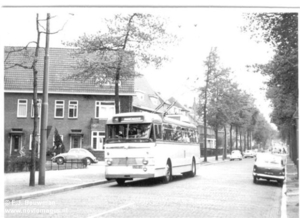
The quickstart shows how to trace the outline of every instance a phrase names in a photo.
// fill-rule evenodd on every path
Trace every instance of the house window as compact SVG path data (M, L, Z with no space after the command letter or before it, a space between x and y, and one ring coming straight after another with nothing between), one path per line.
M115 103L113 102L108 101L106 102L96 101L95 110L95 117L98 118L102 119L106 119L110 116L114 115L115 113Z
M41 115L41 99L37 99L38 114L39 119ZM34 102L32 99L31 110L31 116L33 119L34 115Z
M54 117L57 118L63 118L64 116L64 100L56 100L55 103L55 112Z
M27 117L27 99L19 99L18 102L17 117Z
M92 131L92 149L97 150L104 150L104 146L105 132L97 131Z
M73 101L69 101L69 110L68 117L71 118L77 118L78 116L78 101L71 100Z
M150 97L151 101L154 105L158 105L158 103L159 103L157 98L153 97Z

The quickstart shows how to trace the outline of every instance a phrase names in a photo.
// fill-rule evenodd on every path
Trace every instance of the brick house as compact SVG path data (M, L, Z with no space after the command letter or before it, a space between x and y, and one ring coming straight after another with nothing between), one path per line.
M98 159L103 159L103 142L105 135L105 125L107 117L115 113L114 92L114 85L107 84L100 87L91 81L87 82L81 82L73 80L66 80L65 77L74 71L76 60L69 55L72 49L60 48L50 48L49 55L49 70L48 125L51 129L47 141L47 150L51 149L53 145L55 128L59 131L67 152L71 148L86 148L91 149L97 153ZM12 156L18 156L21 148L23 147L27 155L31 149L31 145L33 126L33 73L31 69L26 69L19 67L5 69L4 78L4 144L5 154ZM134 79L121 82L119 93L120 97L120 112L128 112L132 111L132 101L134 93ZM44 55L44 49L41 47L38 62L38 98L41 103L42 100L42 94ZM9 63L22 63L25 57L21 54L15 53L9 57ZM5 47L6 50L11 48ZM4 66L7 67L7 62Z

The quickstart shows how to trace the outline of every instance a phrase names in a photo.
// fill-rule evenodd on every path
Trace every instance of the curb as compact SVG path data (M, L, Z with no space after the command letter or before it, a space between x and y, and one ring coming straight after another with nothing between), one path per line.
M101 180L99 181L77 185L68 186L60 188L53 189L47 190L31 193L26 193L18 195L10 196L4 198L5 201L14 200L19 200L24 199L41 196L51 194L59 193L67 191L74 190L78 189L92 186L97 185L109 183L114 181L115 180L109 181L105 180Z
M27 193L17 195L9 196L4 198L5 201L18 200L20 200L35 197L51 194L59 193L67 191L74 190L82 188L90 187L91 186L104 184L114 182L115 180L108 181L106 180L102 180L94 182L76 185L68 186L60 188L53 189L40 191L39 192ZM207 165L216 164L228 161L227 159L223 160L210 162L200 162L200 165L204 165L203 166Z
M284 181L284 183L282 189L281 207L281 218L287 218L287 203L286 188L286 181L287 177ZM285 172L287 172L287 163L285 166Z

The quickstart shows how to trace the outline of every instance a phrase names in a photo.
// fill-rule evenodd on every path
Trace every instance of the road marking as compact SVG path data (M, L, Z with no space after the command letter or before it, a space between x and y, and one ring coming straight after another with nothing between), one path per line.
M87 218L94 218L102 216L102 215L110 213L121 209L129 206L134 205L134 203L129 203L131 204L124 205L120 207L110 210L97 214L89 217Z

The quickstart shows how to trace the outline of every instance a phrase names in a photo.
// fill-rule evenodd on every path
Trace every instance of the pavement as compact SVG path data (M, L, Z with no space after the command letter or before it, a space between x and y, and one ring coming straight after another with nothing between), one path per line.
M97 162L99 163L90 165L86 168L80 169L52 170L45 173L45 185L38 185L38 171L35 175L36 186L29 186L29 172L10 173L4 174L5 182L4 201L13 200L18 200L56 193L73 190L115 181L107 181L105 178L105 162ZM299 185L297 168L287 155L286 174L286 179L282 188L281 213L281 218L299 218ZM205 163L201 157L201 165L205 165L221 163L225 161L229 161L229 159L223 160L220 155L217 162L214 157L208 157Z

